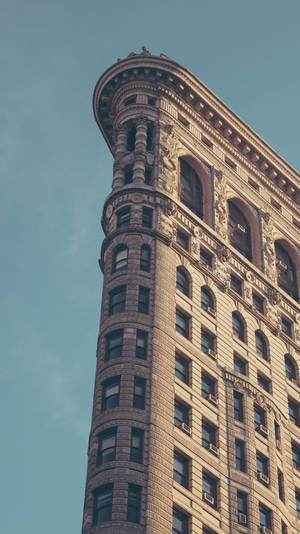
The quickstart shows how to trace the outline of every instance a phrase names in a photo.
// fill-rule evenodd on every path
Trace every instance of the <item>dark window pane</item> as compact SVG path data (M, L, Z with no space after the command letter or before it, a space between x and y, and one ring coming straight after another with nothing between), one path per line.
M216 446L216 428L212 425L205 421L203 421L202 424L202 446L205 448L209 448L210 443L211 444Z
M299 427L300 426L299 409L299 404L296 402L290 399L288 399L288 403L289 415L290 419L295 425Z
M142 225L143 227L152 228L153 211L152 209L147 207L143 207L142 210Z
M262 375L258 373L257 378L258 385L264 389L265 391L270 392L270 380L265 377Z
M298 470L300 469L300 445L298 445L294 443L292 443L292 453L293 467Z
M141 313L148 314L149 312L149 301L150 289L146 287L142 286L139 286L138 305L138 312Z
M250 260L252 259L251 246L251 240L250 227L247 221L242 212L235 203L229 200L228 203L228 231L230 243L233 247Z
M256 331L255 334L255 340L256 350L259 355L264 359L267 360L268 358L268 354L267 345L265 340L263 336L260 332Z
M260 527L262 527L264 526L271 530L272 528L272 521L271 510L260 504L259 509L259 513Z
M182 247L187 250L189 250L189 237L184 233L179 230L177 232L176 238L176 242Z
M175 376L181 380L185 383L188 383L188 361L184 358L178 354L176 354L175 357Z
M114 484L106 484L101 486L94 491L94 499L93 520L93 524L96 525L106 521L111 521L112 511L113 486Z
M285 357L285 370L286 378L292 381L296 381L296 372L294 363L292 359L287 355Z
M264 302L263 298L254 293L253 294L253 307L258 311L263 314L264 312Z
M296 502L296 506L297 518L300 518L300 491L296 491L295 494Z
M112 332L106 336L106 360L109 360L117 358L122 356L123 342L123 330L121 329L113 332Z
M176 274L176 288L183 293L188 296L189 294L189 283L188 278L184 271L182 269L178 268L177 267Z
M173 521L172 534L188 534L188 516L180 511L174 508L173 513Z
M140 255L140 270L147 272L150 272L151 252L151 248L147 245L142 245Z
M187 338L189 337L189 317L185 315L185 314L178 310L176 310L176 324L175 326L177 331L182 335Z
M128 249L127 247L122 245L122 246L117 247L117 248L114 254L113 267L113 272L117 272L122 270L126 270L128 265Z
M240 317L236 312L233 312L232 315L232 324L233 334L239 338L240 340L245 341L244 326L243 320Z
M128 206L121 209L117 212L117 228L129 225L130 221L130 206Z
M135 148L136 136L136 127L134 124L130 129L128 133L127 142L127 149L129 152L133 152Z
M184 405L177 401L175 401L174 416L174 424L176 427L180 427L181 423L185 423L185 424L189 425L189 412L188 408Z
M132 428L131 437L130 459L132 461L138 463L142 463L143 461L143 446L144 432L142 429L136 428Z
M214 301L211 293L207 288L203 287L202 289L201 287L201 308L205 311L211 313L215 312L214 311Z
M292 325L290 321L283 317L282 318L282 332L286 334L287 336L292 337Z
M134 379L134 386L133 407L135 408L144 409L145 407L145 398L146 380L142 378L136 377Z
M239 373L245 375L247 374L247 366L246 361L241 358L237 356L234 356L234 370Z
M202 373L201 393L204 398L208 399L209 395L211 395L215 396L215 380L206 374L202 372Z
M207 473L203 473L202 480L202 487L203 493L205 493L212 497L213 501L208 503L215 508L217 508L217 480L213 477Z
M236 469L245 472L245 444L244 442L239 440L235 440L235 444L236 464Z
M140 330L137 330L136 339L136 357L142 359L146 359L147 357L147 347L148 333L144 331Z
M266 425L266 415L264 410L258 407L255 407L254 410L254 425L256 430L259 431L261 425L265 427Z
M176 452L175 451L174 458L173 479L183 486L187 488L188 488L188 462L187 458Z
M98 437L98 455L97 464L101 465L111 461L115 461L116 451L116 438L117 428L111 428L101 433Z
M243 414L243 394L237 391L234 391L234 419L237 421L243 422L244 417Z
M127 517L127 521L135 523L139 523L140 521L141 496L141 490L142 490L141 486L140 486L133 484L128 484L128 500Z
M238 278L233 275L231 275L230 282L230 286L232 290L233 290L240 295L242 295L242 281Z
M204 265L209 268L212 268L212 255L207 252L201 248L200 251L200 262Z
M102 383L102 410L111 409L109 408L117 407L119 404L120 379L121 377L114 377Z
M277 283L284 291L298 301L298 293L297 282L296 269L295 265L290 256L283 246L279 242L275 242L276 263L277 273Z
M123 286L119 286L112 290L109 295L110 299L109 304L109 314L111 315L125 311L126 299L126 287L125 285Z
M209 354L209 351L215 352L215 336L206 330L201 329L201 349L204 353Z
M203 203L202 184L196 172L184 159L179 159L180 167L180 176L179 197L181 201L190 209L196 213L200 217L202 217L203 210L202 203Z

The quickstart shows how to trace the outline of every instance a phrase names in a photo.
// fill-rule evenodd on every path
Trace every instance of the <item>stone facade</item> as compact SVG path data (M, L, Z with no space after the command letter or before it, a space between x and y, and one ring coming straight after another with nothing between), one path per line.
M151 534L185 533L192 534L254 533L295 534L300 532L300 512L296 508L296 493L300 487L300 452L297 466L297 445L300 449L299 303L279 281L280 269L294 268L294 287L299 286L299 240L300 212L299 175L240 119L189 71L166 56L152 56L144 47L141 54L133 53L107 70L97 84L94 95L95 118L114 157L112 191L104 203L102 223L105 234L100 262L104 277L93 412L88 452L88 468L82 534L146 533ZM243 215L247 224L251 258L237 247L228 230L230 201ZM201 188L201 212L196 210L195 189L189 203L184 199L185 187L180 177L182 160L193 174L190 185ZM275 242L284 250L291 263L279 262ZM183 472L173 478L174 450ZM206 447L203 427L214 429L214 436ZM186 375L174 374L175 352ZM174 401L182 412L182 424L174 422ZM139 436L142 450L134 451L133 433ZM242 446L242 469L238 461L237 445ZM186 284L184 291L177 278L180 271ZM246 232L244 225L236 225L233 231ZM232 329L234 317L241 332ZM210 298L210 306L206 307L204 294ZM175 328L177 309L179 322Z

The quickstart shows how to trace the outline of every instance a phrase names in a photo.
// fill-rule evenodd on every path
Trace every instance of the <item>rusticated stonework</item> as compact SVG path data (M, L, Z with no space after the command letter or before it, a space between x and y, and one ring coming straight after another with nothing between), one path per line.
M299 253L300 201L298 173L275 152L188 70L164 55L152 56L144 46L141 54L132 53L108 69L98 81L94 95L95 118L114 158L112 188L103 206L102 224L105 235L99 262L104 277L92 422L89 441L87 478L82 533L87 534L168 534L182 532L186 534L295 534L300 532L300 521L296 498L300 485L300 363L299 332L300 312L298 299L283 288L280 277L290 266L278 261L275 244L285 247L294 267L294 284L300 286ZM239 209L249 225L250 256L238 248L231 237L229 205L232 201ZM197 210L192 197L188 203L182 193L184 186L180 177L182 161L187 163L201 184L202 211ZM174 402L185 415L174 423ZM183 473L173 472L174 453L180 464ZM237 443L243 444L243 459L238 458ZM240 236L247 231L243 225L236 225ZM181 366L174 374L176 352ZM259 470L263 458L265 473ZM212 436L207 443L207 427ZM208 306L205 294L211 299Z

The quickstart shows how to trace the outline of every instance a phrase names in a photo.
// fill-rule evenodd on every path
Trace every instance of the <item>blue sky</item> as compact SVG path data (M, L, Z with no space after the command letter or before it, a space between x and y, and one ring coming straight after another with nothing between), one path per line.
M103 202L110 189L112 170L112 158L98 130L92 114L92 94L97 78L119 57L124 57L146 45L153 54L164 53L189 68L286 159L299 170L300 166L299 134L300 56L299 32L300 6L299 0L253 0L249 2L230 0L143 1L125 0L1 0L0 94L1 264L1 405L2 415L1 458L1 530L7 534L71 534L80 533L86 468L86 453L91 414L97 336L102 282L97 262L102 238L100 219Z

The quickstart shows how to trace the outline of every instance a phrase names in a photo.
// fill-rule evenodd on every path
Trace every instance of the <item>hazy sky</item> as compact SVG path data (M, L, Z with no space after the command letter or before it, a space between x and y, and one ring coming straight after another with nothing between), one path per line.
M92 94L96 81L106 68L145 44L155 56L162 52L189 68L271 145L296 168L300 169L299 122L300 71L299 66L300 0L226 0L153 0L148 2L131 0L0 0L0 80L1 268L1 407L2 411L1 438L1 500L0 529L7 534L80 534L86 467L86 453L91 414L97 332L99 320L101 281L98 259L102 235L99 222L104 199L110 189L112 173L112 159L92 115Z

